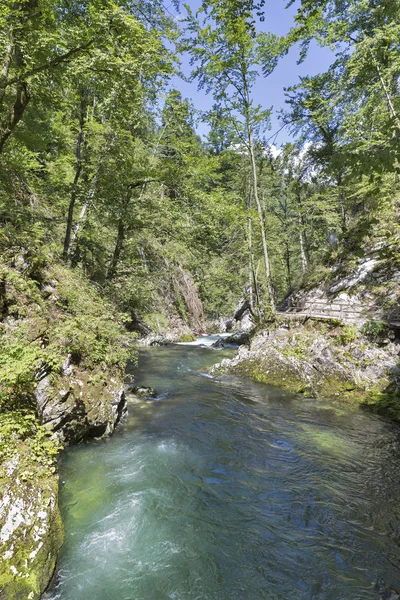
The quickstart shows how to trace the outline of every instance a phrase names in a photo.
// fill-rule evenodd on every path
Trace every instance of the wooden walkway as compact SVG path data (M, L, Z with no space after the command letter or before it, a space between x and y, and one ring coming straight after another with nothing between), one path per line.
M389 311L384 315L380 309L373 307L355 306L345 302L336 301L328 302L325 300L317 300L304 306L294 306L290 307L285 311L278 311L277 315L290 319L307 319L324 320L337 319L349 323L355 323L368 320L373 321L386 321L391 328L400 329L400 308L396 307Z
M322 314L318 314L310 312L306 312L296 311L290 310L292 311L277 311L277 315L290 319L294 320L303 318L306 319L325 320L329 320L334 319L340 317L333 316L327 313Z

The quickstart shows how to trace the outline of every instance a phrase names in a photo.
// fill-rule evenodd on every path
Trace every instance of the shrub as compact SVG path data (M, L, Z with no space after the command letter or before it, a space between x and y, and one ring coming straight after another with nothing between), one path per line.
M343 326L339 335L337 339L339 340L342 345L346 345L350 343L356 339L358 337L359 333L358 327L352 324L348 324L350 325L345 325Z
M379 336L384 333L387 329L387 324L382 321L376 321L368 320L364 325L361 330L363 334L370 337L375 338Z

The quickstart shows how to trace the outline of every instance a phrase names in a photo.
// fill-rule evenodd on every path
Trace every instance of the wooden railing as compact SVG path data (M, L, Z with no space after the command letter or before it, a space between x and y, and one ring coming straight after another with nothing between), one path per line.
M312 302L308 302L303 306L291 306L277 314L290 315L307 318L338 319L343 321L354 322L361 319L376 321L384 321L396 328L400 328L400 307L397 307L387 312L385 316L378 308L372 306L368 307L358 305L355 306L343 301L337 301L328 302L325 300L316 300Z
M376 315L376 311L372 308L368 309L364 307L351 305L345 302L334 301L331 303L321 300L316 300L311 303L308 303L304 306L291 306L281 314L296 314L300 316L333 318L337 318L343 320L356 320L359 318L370 318ZM400 310L399 312L399 320L400 318Z

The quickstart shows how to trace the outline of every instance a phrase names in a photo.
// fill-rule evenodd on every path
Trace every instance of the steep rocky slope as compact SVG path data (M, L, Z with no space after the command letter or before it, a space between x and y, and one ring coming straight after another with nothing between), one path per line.
M344 323L354 323L361 326L370 320L386 322L394 326L399 318L400 294L400 270L396 262L388 259L386 255L386 249L382 247L366 251L362 256L343 259L330 267L317 269L306 285L295 293L291 293L281 305L280 310L313 314L340 319Z
M47 586L54 570L58 551L62 543L62 526L58 508L57 453L63 445L112 433L124 410L125 402L123 380L128 346L119 316L80 275L54 262L48 262L36 253L10 251L0 267L0 481L3 494L0 503L0 600L37 599Z

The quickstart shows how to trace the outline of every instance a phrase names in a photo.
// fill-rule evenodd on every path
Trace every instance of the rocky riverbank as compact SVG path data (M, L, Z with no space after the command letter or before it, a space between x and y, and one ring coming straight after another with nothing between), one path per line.
M0 266L0 482L3 494L0 500L0 600L37 600L48 585L54 571L58 553L63 541L63 531L58 505L57 454L65 445L111 434L125 409L124 368L128 357L134 355L117 312L87 283L77 274L57 263L49 264L28 253L11 254Z
M309 321L305 323L293 323L289 326L277 325L258 333L253 337L249 346L240 346L237 356L230 360L226 359L212 368L212 374L232 373L249 377L257 381L283 388L310 396L317 396L359 404L400 422L400 411L399 390L400 386L399 345L387 338L372 339L368 334L362 332L354 325L339 325L333 321L327 322Z
M63 542L63 529L58 506L58 478L55 460L43 455L39 456L33 453L31 444L22 442L15 446L11 456L1 464L0 474L2 497L0 504L1 525L0 534L0 554L1 558L0 579L0 599L5 600L33 600L40 597L53 575L58 554Z

